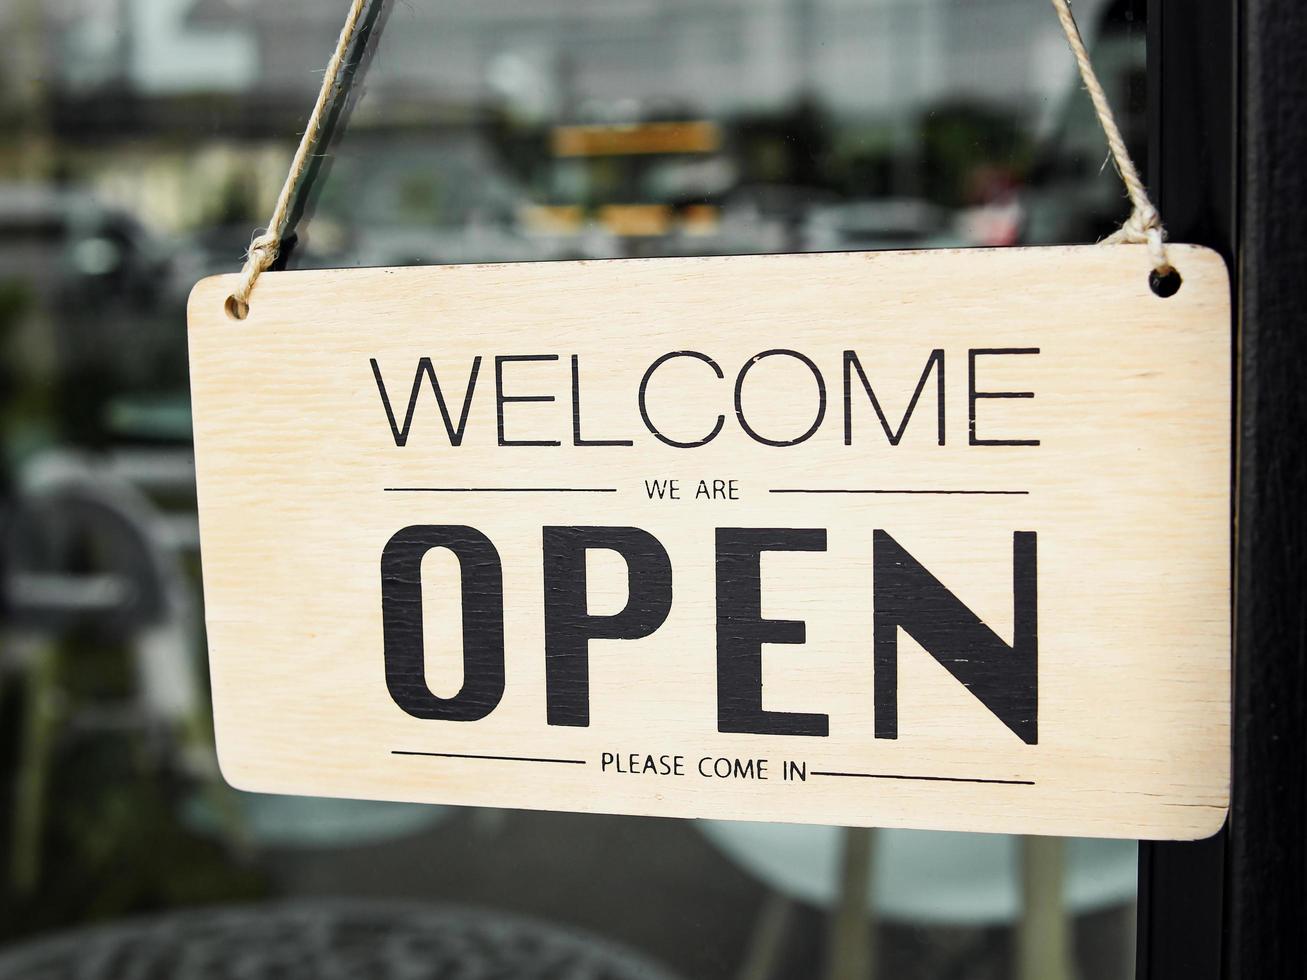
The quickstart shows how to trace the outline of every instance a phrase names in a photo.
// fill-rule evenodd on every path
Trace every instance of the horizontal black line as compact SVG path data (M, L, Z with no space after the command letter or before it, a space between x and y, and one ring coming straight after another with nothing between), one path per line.
M768 492L775 494L860 495L874 494L879 495L980 495L989 496L1030 495L1030 490L955 490L933 489L772 489Z
M506 756L451 753L399 750L392 750L391 754L405 756L421 756L447 758L544 763L586 765L586 760L551 758Z
M815 771L811 775L818 776L853 778L952 782L1011 785L1035 785L1033 780L1018 780L983 778L930 776L924 775L881 774L849 772Z
M383 492L463 493L617 493L617 488L539 487L386 487Z

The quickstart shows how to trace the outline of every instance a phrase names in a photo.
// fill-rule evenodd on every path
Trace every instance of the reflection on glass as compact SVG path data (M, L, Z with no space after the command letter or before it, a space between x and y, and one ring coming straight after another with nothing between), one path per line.
M846 978L1117 978L1133 970L1134 844L511 812L256 796L229 791L216 774L208 716L186 378L184 295L200 276L234 270L275 194L340 21L342 4L232 0L0 0L8 54L0 70L0 974L40 976L220 976L241 956L251 976ZM1092 242L1128 210L1055 22L1045 6L1021 0L426 0L382 8L372 60L310 200L290 267ZM1138 0L1079 0L1076 8L1137 160L1144 149L1142 6Z

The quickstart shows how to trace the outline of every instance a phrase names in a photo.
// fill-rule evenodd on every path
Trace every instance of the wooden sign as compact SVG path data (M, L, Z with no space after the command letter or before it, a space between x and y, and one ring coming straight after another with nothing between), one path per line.
M247 320L229 319L223 307L234 276L205 280L190 298L190 347L205 592L219 758L228 781L247 790L511 807L1069 835L1194 839L1215 832L1226 816L1229 772L1231 335L1226 269L1210 251L1171 246L1184 286L1170 299L1152 293L1141 246L764 256L277 273L261 278Z

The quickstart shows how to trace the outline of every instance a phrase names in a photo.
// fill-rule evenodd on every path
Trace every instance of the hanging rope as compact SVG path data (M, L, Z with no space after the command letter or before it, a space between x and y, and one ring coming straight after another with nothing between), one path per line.
M1132 205L1132 212L1119 230L1104 240L1104 244L1130 243L1148 245L1154 269L1159 276L1165 276L1173 271L1165 246L1165 233L1159 214L1152 203L1122 136L1113 112L1093 65L1068 0L1051 0L1060 21L1102 128L1117 170L1125 186Z
M248 315L250 295L258 279L278 258L289 210L320 138L324 121L337 94L341 71L369 0L353 0L325 73L322 85L268 223L267 229L251 241L238 281L227 301L228 314L242 320ZM1164 228L1129 153L1105 93L1095 71L1071 9L1070 0L1051 0L1072 50L1083 81L1091 99L1117 169L1125 185L1134 210L1119 230L1104 240L1104 244L1128 243L1147 244L1156 274L1165 276L1174 270L1167 256Z
M260 275L275 262L280 250L286 221L299 184L304 175L321 135L323 123L334 100L342 69L368 0L353 0L333 54L324 73L323 82L265 231L254 238L250 245L236 286L227 301L227 311L238 320L248 315L250 295Z

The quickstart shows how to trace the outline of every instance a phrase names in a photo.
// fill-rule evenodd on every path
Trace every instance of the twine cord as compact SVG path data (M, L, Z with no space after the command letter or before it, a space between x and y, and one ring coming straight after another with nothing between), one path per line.
M1132 205L1132 213L1117 231L1103 240L1103 244L1146 244L1157 276L1166 276L1175 271L1167 255L1164 230L1159 213L1151 201L1123 138L1110 104L1095 70L1071 8L1070 0L1051 0L1075 59L1084 85L1092 102L1116 168L1123 182Z
M260 275L275 263L280 251L287 218L298 186L308 166L321 135L323 123L334 100L347 54L357 31L368 0L353 0L339 36L335 50L326 68L322 84L265 231L252 240L236 285L227 301L228 312L238 320L248 315L250 295Z
M252 239L236 284L227 301L227 312L238 320L248 315L250 296L260 275L274 264L278 256L291 204L321 135L323 123L337 93L342 68L361 21L368 0L353 0L315 102L265 231ZM1068 0L1050 0L1059 19L1106 138L1114 162L1132 204L1132 212L1119 230L1103 240L1103 244L1147 244L1156 275L1165 276L1174 271L1167 254L1164 228L1128 150L1108 100L1093 65Z

